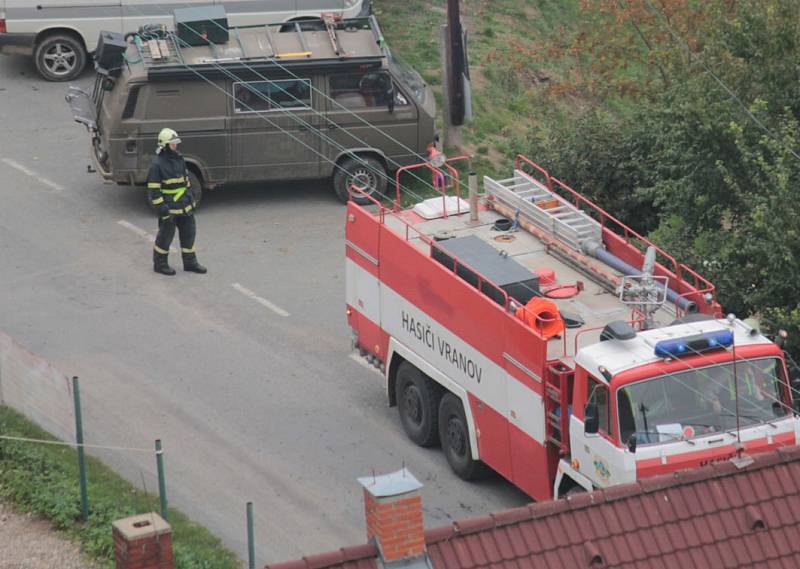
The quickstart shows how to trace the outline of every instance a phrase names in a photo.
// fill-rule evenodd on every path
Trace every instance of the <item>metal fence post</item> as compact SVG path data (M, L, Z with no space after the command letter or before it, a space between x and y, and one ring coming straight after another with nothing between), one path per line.
M246 505L247 523L248 555L248 569L255 569L255 553L254 534L253 511L253 503L248 501Z
M159 490L160 508L160 516L166 521L168 521L167 500L164 469L163 460L163 452L160 439L155 441L155 446L157 466Z
M76 437L78 458L80 485L81 509L81 519L85 522L88 518L88 490L86 472L85 455L80 398L79 384L79 380L77 376L72 377L74 401L74 405L76 428Z

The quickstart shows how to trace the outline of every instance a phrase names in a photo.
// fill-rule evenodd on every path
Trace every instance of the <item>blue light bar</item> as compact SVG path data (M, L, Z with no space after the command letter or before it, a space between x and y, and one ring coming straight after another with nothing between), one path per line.
M660 357L673 358L682 357L719 349L724 349L730 347L733 343L733 332L729 330L717 330L687 337L664 340L657 343L654 351L656 356Z

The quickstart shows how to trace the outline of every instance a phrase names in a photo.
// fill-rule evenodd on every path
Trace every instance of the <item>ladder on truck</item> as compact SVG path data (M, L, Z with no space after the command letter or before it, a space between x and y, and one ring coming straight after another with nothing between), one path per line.
M321 17L332 45L335 54L340 57L344 54L339 41L336 30L336 22L341 19L339 15L332 13L322 13Z
M485 189L487 196L518 213L521 219L552 235L580 253L582 243L590 239L602 243L602 227L597 221L537 180L520 170L515 170L514 177L501 180L495 180L489 177L484 178Z
M560 456L567 456L570 450L569 439L569 428L571 387L574 371L560 361L549 363L545 374L544 387L544 408L546 420L545 436L548 443L552 445L558 452Z

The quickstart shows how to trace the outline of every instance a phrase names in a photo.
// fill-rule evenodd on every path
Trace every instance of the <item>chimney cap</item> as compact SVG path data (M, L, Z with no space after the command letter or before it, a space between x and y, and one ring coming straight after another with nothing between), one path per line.
M393 473L377 476L359 477L358 481L373 497L380 498L403 495L417 490L424 486L406 469L404 468Z

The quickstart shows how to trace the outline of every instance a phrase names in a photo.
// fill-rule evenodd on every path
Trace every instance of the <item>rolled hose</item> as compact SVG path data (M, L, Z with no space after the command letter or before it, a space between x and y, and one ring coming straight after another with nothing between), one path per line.
M594 257L604 263L626 275L631 276L641 276L643 272L610 253L595 241L587 241L582 244L583 252ZM666 293L667 298L671 303L676 303L680 309L688 313L694 313L698 311L696 303L690 300L668 287Z

